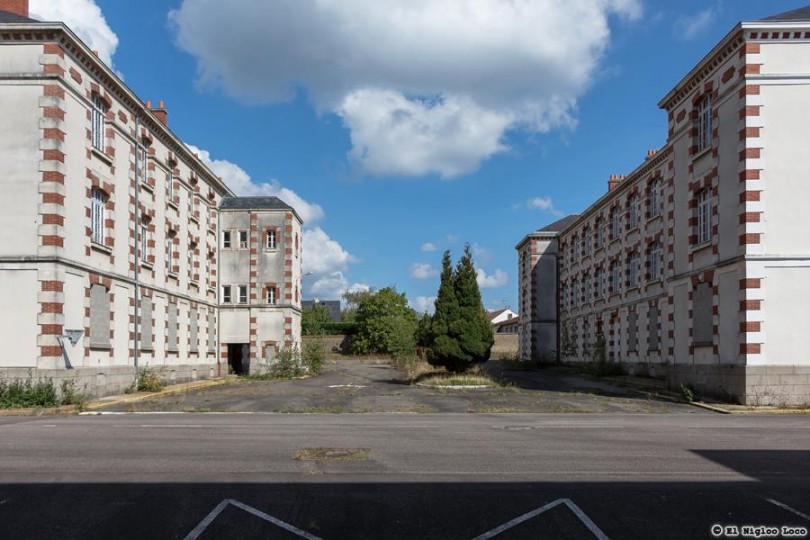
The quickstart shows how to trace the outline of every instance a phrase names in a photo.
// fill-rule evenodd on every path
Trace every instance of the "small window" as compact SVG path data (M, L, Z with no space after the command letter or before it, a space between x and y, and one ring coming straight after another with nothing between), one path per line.
M91 129L91 139L93 147L98 150L103 152L105 139L104 129L106 114L108 108L106 103L100 95L94 94L92 98Z
M138 168L137 174L138 178L141 183L147 183L147 159L148 153L146 147L140 144L139 143L136 147L137 168Z
M619 293L622 289L622 267L619 261L614 261L611 268L611 277L612 293Z
M193 190L189 190L188 194L187 203L189 217L193 217L194 210L195 204L195 198Z
M276 304L276 287L274 286L268 286L266 289L266 298L267 304L271 304L272 305Z
M712 212L712 202L710 193L708 189L702 189L697 196L697 245L707 243L711 240Z
M145 217L140 223L138 232L139 236L138 241L138 256L141 262L146 262L148 258L148 250L149 228L149 221Z
M166 267L169 274L173 273L173 264L175 257L174 235L171 234L167 234L166 239Z
M97 188L93 188L91 192L91 239L93 243L103 245L105 241L105 207L107 198L104 192Z
M640 209L639 200L638 196L634 195L629 201L628 216L628 226L629 230L637 228L639 223L639 219Z
M698 152L702 151L711 147L712 141L712 107L710 95L705 95L700 101L698 107L698 113L697 148Z
M595 227L596 239L596 249L601 248L604 244L604 237L603 220L600 218L596 223Z
M239 232L238 230L239 240L239 248L242 249L247 249L248 247L248 232L245 230L240 230Z
M173 202L174 192L174 188L173 175L171 171L166 171L166 192L169 202Z
M242 304L246 304L248 300L247 291L247 286L243 285L239 285L238 288L238 293L239 295L238 302Z
M619 239L621 236L621 214L618 208L614 208L612 214L612 239Z
M231 286L227 285L223 285L225 286L222 286L222 303L231 303L232 299Z
M636 251L630 255L629 260L629 287L637 287L640 282L640 258L638 253Z
M662 192L662 180L659 178L654 180L651 187L649 197L649 213L651 218L659 216L661 214L663 201Z
M231 231L222 231L222 247L225 249L231 248L232 244L231 235Z
M266 239L266 249L272 250L276 249L276 229L268 229Z
M662 246L660 242L655 242L650 246L649 257L649 279L654 281L660 279L662 270L663 254Z

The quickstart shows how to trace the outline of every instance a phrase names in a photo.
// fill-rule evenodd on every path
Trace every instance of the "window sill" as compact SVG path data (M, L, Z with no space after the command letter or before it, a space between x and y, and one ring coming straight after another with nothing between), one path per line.
M692 161L694 161L698 160L713 150L711 145L703 149L697 151L697 153L693 156L692 157Z
M108 351L112 348L111 344L98 344L90 343L89 346L90 350L103 350Z
M713 241L709 240L704 242L690 247L690 253L694 253L700 251L701 251L712 246L712 242Z
M189 282L190 286L194 287L199 290L200 289L200 285L198 281L192 280Z
M714 342L710 341L693 341L692 344L693 347L703 348L704 347L712 347Z
M140 261L140 266L143 268L150 270L150 271L154 269L154 268L153 264L148 262L142 261Z
M150 193L154 193L154 186L149 183L147 182L149 181L141 181L139 185L142 188Z
M651 215L647 220L647 222L648 224L653 222L662 218L662 214L660 211L659 213L655 215Z
M277 252L281 250L277 247L273 248L266 247L262 249L264 250L262 251L269 252Z
M659 284L662 282L662 278L660 277L656 277L658 278L652 278L646 281L648 286L650 285Z
M177 203L176 203L171 199L167 201L167 205L171 208L178 212L179 212L179 207Z
M113 163L113 159L103 151L98 149L94 146L91 146L91 153L111 167Z
M195 223L199 224L199 218L192 215L191 216L190 214L189 219Z
M178 273L172 272L168 272L167 275L168 277L177 281L179 280L179 276Z
M154 350L153 346L149 345L150 346L145 346L141 345L139 349L140 351L149 352L153 352Z
M113 249L110 247L91 241L91 249L110 255L113 253Z

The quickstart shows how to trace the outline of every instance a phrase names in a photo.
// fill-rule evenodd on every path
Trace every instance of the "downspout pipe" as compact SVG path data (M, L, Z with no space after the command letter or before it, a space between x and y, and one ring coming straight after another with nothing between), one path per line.
M138 384L140 327L139 322L140 294L139 274L140 270L140 246L142 241L141 236L140 218L141 220L139 204L140 184L139 172L141 146L138 139L140 130L140 113L138 112L135 119L135 188L134 193L135 207L134 211L135 249L134 282L134 331L133 356L135 372L134 384L137 390Z

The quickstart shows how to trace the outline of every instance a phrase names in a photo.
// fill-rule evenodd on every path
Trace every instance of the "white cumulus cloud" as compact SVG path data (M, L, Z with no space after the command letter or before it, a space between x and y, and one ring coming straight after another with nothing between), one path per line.
M226 185L235 193L240 196L276 196L294 208L306 225L319 221L324 217L324 211L320 205L308 202L294 191L281 185L275 178L269 182L254 183L250 175L238 165L226 160L212 158L209 152L187 143L188 148L199 156L200 160L204 162L216 175L222 178Z
M435 310L435 304L436 296L417 296L416 298L409 301L411 308L420 313L427 313L432 314Z
M508 280L508 275L503 270L497 269L489 276L482 268L476 269L478 286L481 288L498 288L507 284Z
M433 252L437 250L437 249L436 245L431 242L426 242L420 248L422 252Z
M423 280L424 279L430 279L438 277L439 271L431 265L427 263L415 263L411 265L409 274L411 278Z
M315 227L303 230L303 254L302 267L304 273L322 274L337 271L344 271L353 258L338 242L332 239L319 227Z
M308 288L308 294L313 297L316 297L322 300L340 300L344 292L369 291L371 287L367 284L361 283L350 283L341 271L336 271L318 277Z
M99 6L92 0L30 0L29 10L31 18L46 22L57 21L63 22L92 50L97 51L100 59L109 66L113 66L112 58L119 43L119 39L109 26Z
M563 213L555 208L554 204L551 197L531 197L526 202L526 207L532 210L538 210L551 213L553 215L561 216Z
M220 88L241 100L257 103L290 101L302 90L318 111L338 114L351 134L350 160L370 175L422 175L434 172L448 179L475 170L485 159L508 150L504 136L514 128L536 133L575 124L576 102L592 82L610 38L609 17L639 18L642 0L579 0L570 3L557 0L319 0L243 0L235 3L216 0L185 0L169 14L179 46L197 58L200 83Z
M687 40L695 37L710 27L717 15L717 11L713 6L691 15L683 15L678 17L674 24L674 29L676 37Z

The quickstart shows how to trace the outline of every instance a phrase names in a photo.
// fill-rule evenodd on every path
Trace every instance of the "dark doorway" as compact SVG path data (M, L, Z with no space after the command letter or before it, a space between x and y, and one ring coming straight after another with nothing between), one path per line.
M228 344L228 364L230 371L237 375L244 375L248 374L249 368L249 344Z

